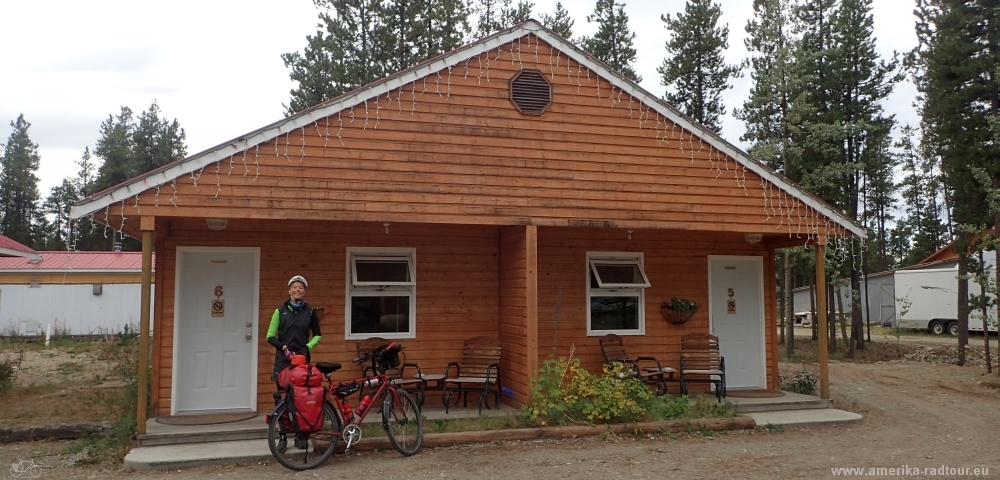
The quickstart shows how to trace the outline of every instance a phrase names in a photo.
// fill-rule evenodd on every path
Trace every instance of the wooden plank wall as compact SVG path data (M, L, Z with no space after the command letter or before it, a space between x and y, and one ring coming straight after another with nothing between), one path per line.
M346 342L344 320L346 269L346 247L354 246L415 247L417 263L417 337L404 341L406 361L418 362L425 373L443 373L447 362L460 360L464 340L479 335L498 336L499 321L498 280L499 264L499 233L497 227L424 225L397 223L390 224L388 235L382 223L347 223L296 221L231 220L224 231L208 231L203 219L174 219L169 224L169 236L159 245L157 277L158 304L156 323L154 410L157 415L169 415L173 346L175 273L177 245L261 247L261 277L258 337L258 409L264 411L273 406L274 383L270 380L274 351L264 340L272 311L287 298L286 282L292 275L299 274L309 279L308 302L325 310L320 326L324 337L313 353L313 361L332 361L346 364L335 378L346 380L357 376L361 372L349 362L356 354L355 342Z
M766 246L748 244L741 235L706 232L687 232L660 230L634 230L630 241L626 231L618 229L577 229L557 227L540 227L538 252L539 284L539 361L543 361L551 355L568 356L571 345L575 348L574 356L580 358L584 367L593 372L601 372L603 360L598 337L588 337L586 331L586 251L643 252L645 270L652 286L645 291L645 336L624 336L625 347L631 356L652 356L675 368L679 365L681 336L688 333L708 331L708 255L764 256L765 350L769 386L777 376L773 290L767 287L773 277L773 263ZM680 326L671 324L662 319L659 309L660 303L675 296L691 299L703 307L692 319Z
M433 72L383 96L356 105L249 149L238 143L225 147L234 155L160 187L114 204L104 212L112 226L131 225L141 215L191 217L280 218L431 223L588 226L785 233L788 225L805 234L810 224L823 225L795 200L649 109L641 98L630 96L530 35L519 41L473 58L461 66ZM508 98L508 80L523 68L540 70L553 84L553 105L541 116L521 115Z

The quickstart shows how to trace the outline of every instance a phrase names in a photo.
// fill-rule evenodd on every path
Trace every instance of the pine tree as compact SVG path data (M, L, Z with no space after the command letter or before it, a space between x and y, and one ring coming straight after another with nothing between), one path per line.
M39 235L39 215L37 211L37 204L39 199L37 171L40 164L37 144L31 142L28 132L31 125L21 113L15 121L9 122L13 130L3 148L3 155L0 159L0 233L18 242L28 246L35 246L44 241Z
M290 91L291 97L285 108L288 115L328 100L462 45L469 30L469 6L462 0L316 0L320 20L315 34L307 37L307 44L303 51L282 54L283 63L290 70L289 77L298 85Z
M724 64L724 52L728 47L728 24L718 28L718 21L721 15L721 7L710 0L688 0L685 5L685 12L672 17L669 13L660 16L671 36L666 44L667 56L657 70L661 75L661 85L669 88L664 98L700 123L716 131L721 131L720 117L726 113L720 94L730 88L729 79L739 74L739 66Z
M745 30L748 35L744 42L752 57L744 62L744 68L749 68L753 83L749 97L733 115L744 122L746 131L740 140L751 143L750 151L758 158L792 180L799 180L799 173L793 164L791 139L796 126L792 118L798 80L795 76L793 49L795 39L791 34L791 20L788 15L788 0L754 0L755 18L748 21Z
M563 7L562 3L557 1L554 15L543 13L540 15L542 24L560 36L567 40L571 39L573 34L572 29L575 22L569 15L569 12Z
M95 186L95 191L100 191L123 182L132 177L137 168L133 154L133 133L135 129L135 122L131 108L123 106L117 116L111 115L100 125L100 135L94 153L104 161L98 170Z
M475 34L479 38L487 36L522 22L530 18L534 4L523 0L519 0L516 5L510 0L471 0L472 8L478 17Z
M80 198L75 182L70 178L65 178L62 183L52 189L42 206L42 211L50 216L48 238L46 242L46 250L68 250L75 236L75 225L69 216L71 208Z
M140 114L132 132L132 144L133 170L130 176L134 176L147 172L176 160L186 157L187 153L185 142L186 134L175 118L172 122L161 116L160 108L155 100L148 109Z
M585 17L588 23L598 23L598 30L593 37L584 37L577 42L587 51L634 82L638 83L643 80L634 69L636 58L636 51L632 44L637 34L630 31L628 25L628 17L624 11L624 4L616 3L612 0L597 0L594 13Z
M463 45L470 32L469 18L470 10L468 4L463 0L429 0L427 12L423 16L425 23L424 32L418 43L418 57L415 62L422 61L453 50Z
M990 124L1000 110L1000 86L997 81L997 70L1000 66L1000 5L990 0L918 0L916 9L918 46L909 57L917 72L913 78L922 95L921 112L926 140L940 160L952 221L957 225L978 229L998 222L1000 211L992 212L986 199L986 185L982 185L972 172L981 167L993 181L993 187L1000 185L1000 153L990 131ZM966 276L969 263L968 251L964 247L966 235L956 232L961 240L957 251L960 257L958 293L959 362L964 363L968 338L969 290Z
M286 67L291 69L290 78L299 85L291 91L291 99L285 110L289 115L359 87L383 77L387 72L393 49L386 46L386 17L381 0L316 0L317 7L322 9L319 15L320 22L316 34L307 38L307 45L302 54L296 52L281 54Z
M940 218L936 198L937 192L933 158L927 158L915 140L916 129L907 124L901 130L900 136L894 146L898 151L897 155L898 163L902 168L903 177L897 185L903 200L903 208L906 215L899 223L905 226L913 243L902 260L903 266L913 265L941 248L944 226Z

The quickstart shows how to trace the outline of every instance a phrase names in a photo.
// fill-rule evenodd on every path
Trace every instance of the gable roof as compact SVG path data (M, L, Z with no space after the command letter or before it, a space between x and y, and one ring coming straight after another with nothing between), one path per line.
M6 236L0 235L0 260L3 257L12 257L25 258L36 261L41 259L38 252Z
M43 251L39 253L41 260L37 262L30 262L22 258L10 257L0 257L0 273L22 272L51 273L102 273L123 272L134 273L141 272L142 262L142 252L96 252L64 251Z
M958 259L958 253L954 252L953 248L961 238L957 238L951 241L937 251L920 261L917 265L921 265L933 262L938 262ZM996 235L996 228L994 227L983 232L982 235Z
M406 69L380 80L327 101L234 139L159 168L82 200L72 209L71 218L80 218L145 191L165 184L228 158L234 154L265 143L296 129L305 128L317 121L358 104L387 94L433 72L458 66L464 62L531 34L555 47L574 61L599 75L623 92L642 100L658 113L699 138L711 147L732 158L788 195L799 200L847 231L861 237L865 237L865 230L840 211L798 185L782 176L659 98L643 89L602 62L533 20L527 21Z

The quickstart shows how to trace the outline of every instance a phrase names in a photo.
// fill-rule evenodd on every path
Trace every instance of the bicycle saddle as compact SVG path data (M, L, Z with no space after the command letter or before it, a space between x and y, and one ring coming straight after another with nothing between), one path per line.
M314 365L320 372L324 374L328 374L338 370L342 368L340 363L323 362L319 362Z

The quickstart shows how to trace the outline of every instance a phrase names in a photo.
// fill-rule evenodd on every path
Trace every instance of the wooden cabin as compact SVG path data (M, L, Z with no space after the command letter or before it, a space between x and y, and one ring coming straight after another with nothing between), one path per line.
M85 199L73 209L73 217L91 215L153 245L157 254L152 406L153 415L269 409L273 405L271 371L275 351L264 341L270 315L287 297L287 279L296 274L308 278L307 300L322 310L322 338L312 358L346 363L338 378L348 379L359 372L350 366L358 341L373 335L401 341L408 361L419 363L424 373L444 373L446 363L460 359L464 340L484 334L502 340L501 384L515 394L503 401L516 405L528 399L530 376L548 356L574 354L593 372L601 369L600 337L610 332L622 335L631 354L655 356L677 367L682 334L710 331L722 338L730 388L775 388L778 370L775 332L774 249L864 233L843 215L537 23L530 20ZM686 324L665 322L659 307L676 296L703 306Z

